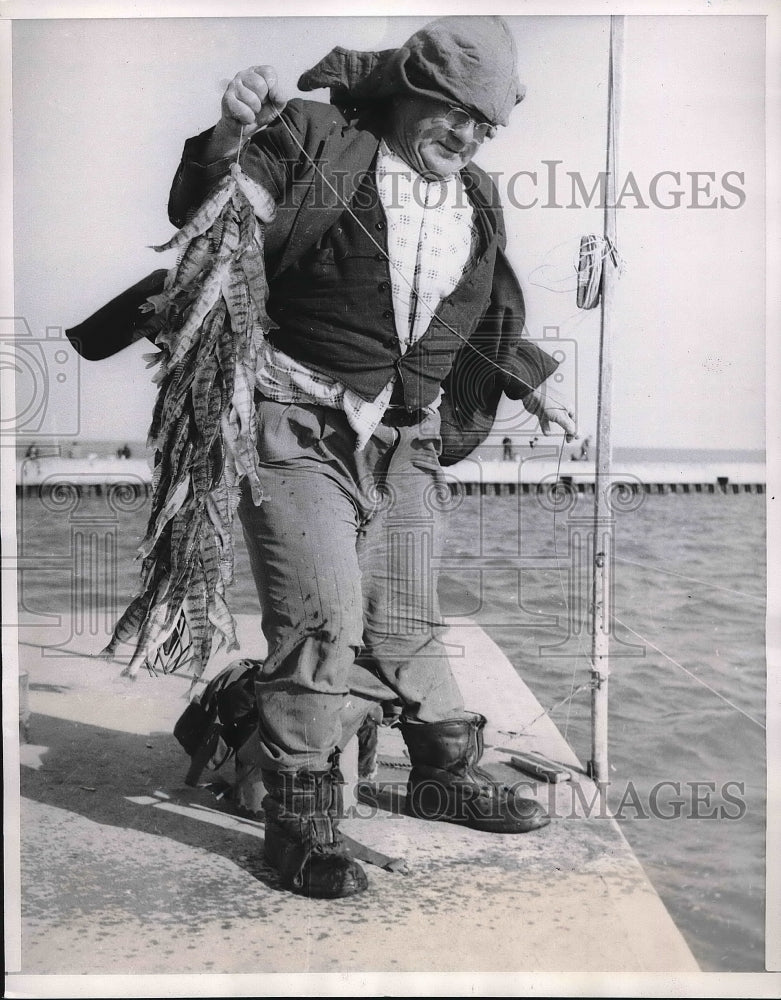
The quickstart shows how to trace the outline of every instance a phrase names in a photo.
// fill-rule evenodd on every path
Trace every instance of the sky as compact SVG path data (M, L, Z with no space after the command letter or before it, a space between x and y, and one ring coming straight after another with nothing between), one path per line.
M16 412L27 414L19 428L71 438L144 440L154 397L141 343L100 364L80 361L56 337L154 268L174 263L148 248L172 235L165 204L183 141L216 121L222 90L233 73L255 63L274 63L289 96L296 96L296 78L335 45L362 49L395 47L429 19L420 17L288 18L132 18L17 20L12 25L15 315L27 321L30 363L19 384ZM621 198L617 245L624 264L614 314L612 432L615 446L762 449L765 430L764 18L756 15L627 17L617 174ZM576 408L581 437L595 433L599 310L579 311L575 296L575 261L581 236L602 231L602 213L587 197L605 163L608 26L607 16L509 16L527 96L497 139L485 144L475 162L495 173L506 211L508 253L527 297L528 334L563 359L551 392ZM518 419L516 404L504 403L497 432L531 431L531 421ZM32 378L43 366L49 373L47 405L38 408Z

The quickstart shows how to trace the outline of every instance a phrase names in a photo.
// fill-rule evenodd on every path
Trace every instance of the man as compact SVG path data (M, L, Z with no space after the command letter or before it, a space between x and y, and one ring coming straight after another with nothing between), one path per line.
M257 374L259 468L264 499L257 507L247 495L239 507L261 605L269 656L257 682L260 758L265 788L266 856L289 889L313 896L340 898L366 889L366 875L341 842L338 754L366 717L398 716L412 763L406 806L414 816L460 822L484 831L526 832L550 821L538 804L496 784L478 767L485 719L466 710L442 645L434 575L430 569L441 549L447 490L439 459L444 446L449 461L469 451L486 433L502 389L537 415L544 432L556 421L570 440L575 432L571 412L547 404L538 388L556 364L521 336L524 301L503 253L504 229L496 189L471 160L522 98L512 37L501 18L452 17L434 21L397 50L365 54L336 49L298 81L301 89L331 88L332 105L282 98L273 68L261 65L237 74L223 95L221 120L212 130L187 142L168 208L178 226L238 157L245 172L271 192L279 207L265 244L272 329L260 353Z

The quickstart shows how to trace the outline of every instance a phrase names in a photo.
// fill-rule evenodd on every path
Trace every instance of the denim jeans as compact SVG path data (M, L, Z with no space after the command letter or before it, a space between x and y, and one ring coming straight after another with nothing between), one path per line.
M246 490L239 509L259 598L270 660L257 679L261 766L272 770L325 769L334 747L342 747L367 709L389 702L409 721L432 722L464 717L463 703L442 642L435 569L442 546L449 493L439 462L439 416L434 413L415 426L393 429L382 424L363 451L354 451L355 437L342 411L311 405L277 403L263 398L258 405L258 452L263 501L256 507ZM289 651L282 657L275 655L284 645Z

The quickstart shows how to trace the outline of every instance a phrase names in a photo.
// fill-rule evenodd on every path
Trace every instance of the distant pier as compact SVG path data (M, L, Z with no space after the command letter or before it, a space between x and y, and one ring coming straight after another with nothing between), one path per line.
M556 457L542 455L506 461L468 458L444 470L452 493L487 496L499 496L546 492L567 493L594 493L595 467L592 461L558 461ZM17 495L38 495L42 493L70 491L79 496L118 494L141 497L151 494L152 476L148 461L140 459L96 458L74 459L55 457L19 459L16 471ZM712 494L765 493L766 468L762 463L716 462L711 463L635 462L615 462L611 477L611 488L622 493L669 494Z
M140 497L151 494L152 484L152 473L146 459L124 459L109 457L66 458L54 456L37 458L26 458L16 461L16 486L17 496L27 496L54 493L62 495L69 493L79 496L98 496L116 494L123 497L132 496Z
M484 461L468 458L444 470L453 492L463 491L466 495L508 495L556 491L562 493L594 493L596 473L594 461L558 461L557 457L537 456L507 461ZM610 488L623 493L685 494L720 493L765 493L766 467L760 463L693 463L616 461L610 475Z

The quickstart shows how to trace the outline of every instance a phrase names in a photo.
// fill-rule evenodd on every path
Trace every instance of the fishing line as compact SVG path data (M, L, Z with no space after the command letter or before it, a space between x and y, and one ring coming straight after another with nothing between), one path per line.
M727 698L717 690L690 670L671 657L656 645L626 624L613 613L612 619L661 655L671 663L676 666L698 683L710 691L726 704L747 718L761 729L766 731L766 726L743 709Z
M310 156L282 115L278 113L277 117L298 147L330 190L389 264L394 269L405 284L415 293L415 288L398 265L390 258L389 254L357 217L340 193L330 182L315 160ZM428 303L421 302L435 320L452 333L492 367L506 376L519 382L533 393L537 389L515 373L506 369L485 354L460 332L442 319ZM547 396L558 408L569 414L570 412L564 401L557 398L546 389Z
M613 620L650 647L734 710L748 719L762 730L766 730L766 725L726 697L719 691L676 660L655 644L635 630L613 613ZM592 685L590 681L572 690L570 694L536 716L519 731L497 730L504 735L513 736L522 736L541 718L551 714L566 703L568 707L568 720L573 698L579 693Z
M764 604L766 600L762 596L751 594L734 589L725 587L711 583L695 578L671 571L662 569L658 567L615 556L614 557L615 561L629 564L691 582L696 583L708 588L740 596L758 603Z
M351 209L351 207L331 183L317 163L307 152L298 138L280 113L278 117L290 136L324 182L376 248L414 294L416 290L398 264L392 260L387 252ZM514 373L507 370L495 362L481 351L457 330L440 318L436 311L425 301L420 302L429 311L430 315L467 345L479 356L500 372L515 379L534 391L535 389ZM553 533L555 555L560 572L559 577L565 608L569 614L567 597L563 585L557 550L555 517L556 513L554 508ZM546 387L545 393L552 402L569 415L570 411L563 401L554 396ZM564 449L565 435L562 439L559 449L557 468L557 480L559 476Z
M573 244L573 239L566 239L553 247L546 252L542 263L533 268L528 276L529 283L555 292L574 290L574 286L570 289L561 289L550 286L538 281L533 281L533 276L541 272L561 266L566 266L549 263L549 258L559 250L564 247L569 247ZM576 273L577 269L577 264L571 261L569 265L566 265L568 273L562 278L557 280L558 285L571 281L573 276L568 272L571 267Z
M524 736L531 727L542 718L549 716L559 708L566 703L571 703L572 699L582 691L590 688L591 684L590 680L573 690L568 695L547 709L543 709L539 714L534 717L520 730L510 730L496 729L499 734L513 737Z
M319 165L308 153L280 112L277 117L303 155L332 193L388 263L396 272L414 295L416 290L400 267L355 214L351 207L325 175ZM436 320L497 371L519 382L533 392L536 389L515 373L508 370L494 361L478 348L466 337L440 317L437 312L426 302L422 300L422 304L429 313L432 320ZM554 553L559 571L559 580L566 612L569 616L569 607L567 595L563 585L562 570L558 555L556 535L556 512L554 507L553 528ZM570 409L546 387L545 392L549 400L570 416ZM558 704L569 702L581 690L589 685L582 685L579 689L574 689L576 665L573 671L570 694ZM559 478L564 450L565 435L560 444L557 465L557 479ZM569 721L569 712L566 725Z

